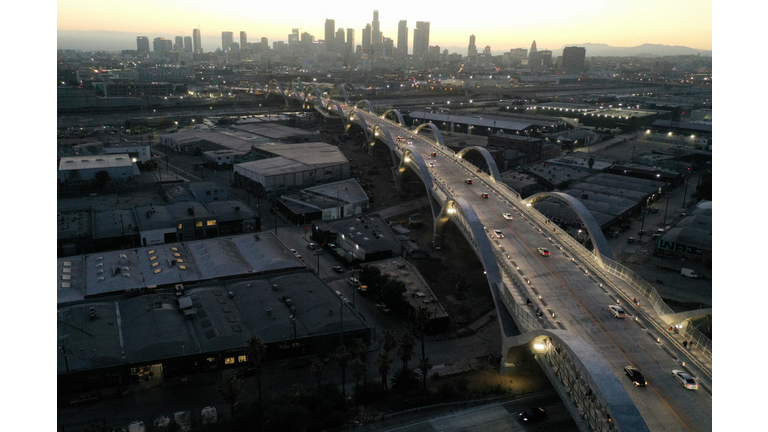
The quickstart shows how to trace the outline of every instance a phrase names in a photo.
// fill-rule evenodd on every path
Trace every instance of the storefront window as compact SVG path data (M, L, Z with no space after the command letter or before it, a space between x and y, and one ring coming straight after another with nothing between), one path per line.
M247 355L242 355L238 356L237 360L239 363L248 361L247 360Z
M235 357L227 357L229 358L225 358L225 364L230 365L235 363Z

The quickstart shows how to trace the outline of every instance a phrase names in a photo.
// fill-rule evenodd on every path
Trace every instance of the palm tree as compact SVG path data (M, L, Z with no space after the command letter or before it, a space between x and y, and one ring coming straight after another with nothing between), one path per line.
M356 380L355 391L355 405L357 410L359 407L359 402L360 398L359 387L360 380L366 373L366 364L358 358L353 360L352 367L352 371L353 375Z
M422 372L422 378L424 390L426 390L427 375L432 366L429 362L425 354L425 341L424 332L426 327L431 319L432 313L426 306L420 305L417 311L417 321L421 335L421 352L420 368Z
M388 358L388 353L385 351L381 351L377 359L377 362L380 374L382 378L382 383L384 388L385 394L388 392L388 374L392 360Z
M230 375L225 377L224 377L219 387L219 391L223 398L230 406L232 418L234 418L235 410L235 405L236 405L240 394L242 390L242 380L235 375Z
M370 347L368 343L360 343L358 346L358 359L362 362L363 372L364 388L363 386L364 402L367 408L367 369L368 351Z
M317 383L318 395L320 395L321 389L322 374L325 368L325 364L323 363L321 359L317 358L312 361L310 366L310 370L311 370L314 376Z
M256 371L255 375L257 380L258 398L259 407L262 407L262 398L261 375L262 372L261 365L266 353L266 347L261 338L252 337L248 339L246 349L246 354L249 361L253 364Z
M397 346L397 342L394 331L388 329L384 331L382 336L383 340L382 347L384 351L388 353Z
M346 405L346 386L345 388L346 380L346 369L347 369L350 357L351 357L349 352L344 345L337 348L336 355L337 364L342 373L342 390L344 402Z
M398 356L403 363L403 369L407 369L408 362L412 359L413 355L413 348L415 344L414 337L410 331L406 331L401 337L398 346Z

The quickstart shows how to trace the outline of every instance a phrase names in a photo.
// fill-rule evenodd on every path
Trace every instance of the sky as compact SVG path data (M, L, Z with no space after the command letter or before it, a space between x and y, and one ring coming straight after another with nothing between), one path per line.
M587 0L576 2L570 0L541 0L533 2L487 1L482 10L477 2L381 2L378 7L381 32L397 44L397 25L400 20L407 20L409 32L409 52L413 42L413 30L417 21L430 21L430 45L467 47L470 34L476 35L476 44L480 52L488 44L495 52L518 48L529 48L534 39L539 49L558 49L567 45L583 43L602 43L617 47L631 47L646 43L683 46L705 50L712 50L712 2L705 0L655 0L629 1ZM220 37L222 31L233 31L237 40L240 31L246 31L250 43L266 36L270 41L285 40L293 27L314 35L318 40L324 38L325 19L334 19L336 28L355 28L356 44L360 43L363 27L372 21L374 6L359 6L368 3L331 0L317 1L295 0L291 2L226 0L207 2L192 0L136 0L121 2L97 0L58 0L57 5L57 30L118 31L153 37L191 36L193 28L200 27L203 37ZM204 46L204 50L211 51L219 46Z

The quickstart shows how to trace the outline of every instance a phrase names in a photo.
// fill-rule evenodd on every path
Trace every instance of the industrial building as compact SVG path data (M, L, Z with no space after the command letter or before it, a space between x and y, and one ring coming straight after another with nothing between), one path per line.
M319 244L333 244L332 251L342 259L348 263L369 262L399 256L401 252L401 247L399 242L385 220L379 214L373 214L347 218L335 221L329 221L317 220L312 222L312 238Z
M655 252L657 255L702 262L710 266L712 262L712 202L704 200L698 203L693 209L671 228L664 233L657 239Z
M57 359L58 389L60 393L116 388L124 389L136 383L152 381L160 385L165 378L249 365L246 342L253 337L260 338L266 346L265 361L309 354L325 355L343 342L347 347L369 342L370 329L360 315L336 295L330 287L310 271L301 270L256 277L250 275L236 280L192 284L185 282L144 295L123 295L82 303L60 306L57 311Z
M69 157L62 157L59 163L58 178L59 182L78 181L91 181L96 180L96 174L100 172L106 172L111 180L121 180L125 181L133 177L141 175L139 169L127 153L110 155L89 155Z
M243 163L235 164L233 168L235 185L251 191L260 196L271 195L280 195L284 193L320 184L328 183L350 178L350 163L338 147L320 142L310 142L293 144L273 143L261 144L254 147L254 151L262 155L263 159Z
M301 190L295 193L285 194L279 197L277 201L279 211L285 214L288 219L297 224L305 224L315 220L332 220L360 214L368 210L369 202L367 194L354 178L337 182L325 184Z

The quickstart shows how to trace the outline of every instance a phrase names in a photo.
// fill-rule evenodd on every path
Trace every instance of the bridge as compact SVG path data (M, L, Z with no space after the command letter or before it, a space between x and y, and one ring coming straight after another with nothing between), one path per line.
M399 180L407 169L421 179L432 210L435 247L442 247L443 230L449 220L456 226L473 249L483 267L499 317L502 339L503 374L522 356L533 354L555 386L582 430L605 431L699 431L712 430L711 377L711 342L697 337L693 352L682 346L683 334L668 331L665 319L675 314L661 299L652 286L615 261L600 228L580 202L567 195L554 192L535 195L525 200L500 181L498 166L483 147L468 147L457 153L446 146L439 129L428 122L414 129L407 128L399 111L392 109L379 116L368 100L351 103L348 88L340 84L326 92L295 81L283 88L272 82L265 90L312 107L326 118L339 118L347 131L356 127L364 132L366 149L371 152L382 144L393 162L393 178L399 191ZM594 245L590 251L537 211L532 204L541 199L555 199L571 207L582 220ZM704 391L687 392L671 376L672 369L684 369L697 378ZM623 367L631 365L641 369L650 385L638 389L624 376ZM625 319L616 319L607 306L619 305L628 313ZM467 153L479 153L483 162L479 167L465 160ZM552 254L543 256L538 248L547 248ZM633 302L639 296L642 306Z

